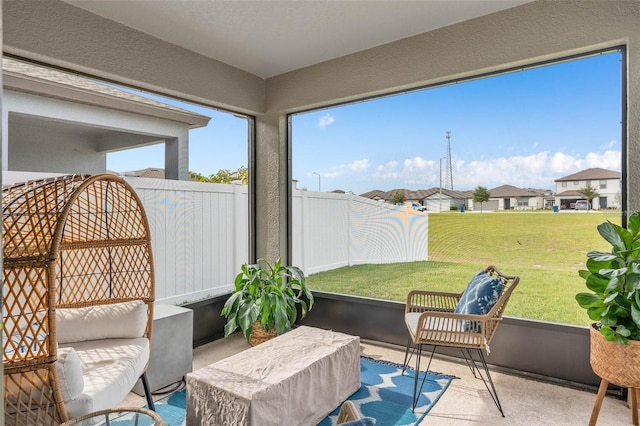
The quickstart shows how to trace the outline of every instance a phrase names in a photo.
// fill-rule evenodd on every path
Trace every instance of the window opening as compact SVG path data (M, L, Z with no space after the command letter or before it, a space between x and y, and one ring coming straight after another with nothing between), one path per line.
M495 75L291 115L291 169L291 234L293 263L304 268L313 289L402 302L410 289L420 287L460 292L475 272L492 263L506 273L521 276L522 288L513 298L507 315L538 320L585 325L584 313L573 298L585 286L577 271L586 260L584 253L602 245L596 226L606 220L621 224L622 146L622 50L613 50ZM616 183L599 187L588 214L574 208L577 200L586 198L579 192L592 180ZM415 205L425 206L425 211L416 210ZM615 186L616 195L606 190Z

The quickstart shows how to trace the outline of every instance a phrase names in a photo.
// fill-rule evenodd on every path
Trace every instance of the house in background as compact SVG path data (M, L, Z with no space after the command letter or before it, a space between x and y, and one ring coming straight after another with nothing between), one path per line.
M396 197L400 194L404 202L414 202L422 204L422 200L426 197L428 191L424 190L393 189L388 191L374 190L361 194L359 196L375 200L381 200L393 204Z
M460 210L464 207L466 207L466 201L467 197L465 192L455 191L442 188L431 188L426 191L429 194L423 199L422 203L426 206L428 211L439 211Z
M541 209L545 208L544 195L542 192L519 188L512 185L505 184L489 190L490 195L489 200L482 205L482 210L530 210ZM471 210L481 210L478 205L474 207L472 192L469 201Z
M375 190L369 191L360 195L361 197L393 203L397 193L401 193L406 203L414 202L426 207L427 211L435 212L440 211L447 211L453 208L459 210L465 205L465 201L467 197L466 193L448 190L443 188L430 188L428 189L415 190L401 189L395 189L387 191Z
M564 210L573 208L574 203L578 200L586 198L578 191L589 186L593 187L599 195L593 199L591 208L596 209L617 208L621 208L621 172L599 168L590 168L555 180L555 204Z
M3 126L2 167L3 172L34 172L50 174L83 173L89 174L106 173L106 153L161 143L165 145L165 178L170 179L188 180L188 158L189 130L207 126L211 118L95 82L88 79L27 63L4 58L2 62L3 72L3 122L9 126ZM10 183L10 178L5 178L4 183Z
M385 191L379 190L373 190L359 195L362 197L368 198L377 201L388 201L385 199L386 195L387 195Z

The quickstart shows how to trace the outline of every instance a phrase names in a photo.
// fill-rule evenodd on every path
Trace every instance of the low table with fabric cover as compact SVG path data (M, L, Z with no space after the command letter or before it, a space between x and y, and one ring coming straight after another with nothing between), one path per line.
M187 425L258 425L262 426L299 425L315 425L360 388L360 337L311 327L301 326L275 338L187 375Z

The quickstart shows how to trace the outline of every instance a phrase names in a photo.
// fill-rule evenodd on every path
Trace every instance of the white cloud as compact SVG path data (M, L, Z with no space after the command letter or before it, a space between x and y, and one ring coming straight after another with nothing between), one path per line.
M334 123L335 122L335 118L329 113L327 113L319 119L319 121L318 125L320 128L324 128Z
M331 178L335 178L343 175L348 172L358 173L366 171L369 167L369 159L360 159L347 164L342 164L337 166L333 166L320 173L322 177Z
M411 170L414 171L420 171L425 170L433 165L435 163L431 160L425 160L420 157L416 157L412 159L408 159L404 161L404 170L407 171Z
M390 161L385 164L377 166L373 176L375 178L378 180L385 180L383 181L391 180L395 180L399 176L398 165L398 161Z
M360 172L364 171L369 168L369 160L367 159L363 159L361 160L357 160L347 165L350 170L356 172Z
M545 151L527 156L502 157L485 161L459 162L454 168L454 189L472 189L479 185L486 186L490 188L506 184L522 187L553 188L555 179L592 167L603 168L613 170L620 170L621 164L621 155L619 151L608 151L601 153L589 153L583 158L559 152L553 153Z
M601 145L601 149L604 151L610 150L615 147L617 147L618 143L616 140L613 140L605 144Z
M470 161L458 160L453 163L453 185L455 190L470 190L480 185L492 188L506 184L524 188L554 188L554 180L585 169L595 167L613 170L621 170L621 155L619 151L608 150L604 152L590 153L583 157L573 156L565 153L544 151L532 155L508 156L490 159ZM382 189L386 190L394 188L425 189L439 186L442 177L444 184L448 179L444 160L442 175L440 177L439 162L417 157L403 161L402 168L396 160L376 166L367 185L371 189Z

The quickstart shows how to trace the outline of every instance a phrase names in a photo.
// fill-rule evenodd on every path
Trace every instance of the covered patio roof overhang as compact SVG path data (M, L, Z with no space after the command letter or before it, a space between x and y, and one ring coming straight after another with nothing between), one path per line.
M289 194L290 168L287 118L291 113L490 74L616 47L624 48L622 127L624 212L640 209L640 111L640 2L629 0L595 1L536 1L470 19L339 57L266 77L230 65L58 0L45 2L3 2L3 47L6 54L70 70L125 85L129 85L242 114L253 116L251 162L254 168L252 209L261 213L252 217L255 236L255 256L268 258L287 257L290 251ZM505 321L495 345L502 339L506 358L505 366L537 374L584 382L584 377L563 377L568 365L579 365L580 375L588 370L588 329L513 319ZM406 337L397 318L401 304L325 295L308 321L316 325L335 328L383 341L404 342ZM222 329L214 322L195 319L207 327L202 333L212 335ZM216 318L211 312L220 309L219 301L205 308L204 318ZM356 312L367 312L355 321ZM188 32L190 28L178 28L179 32ZM346 32L344 38L357 36Z

